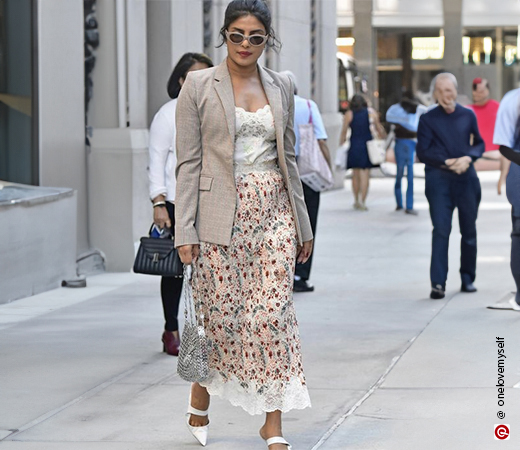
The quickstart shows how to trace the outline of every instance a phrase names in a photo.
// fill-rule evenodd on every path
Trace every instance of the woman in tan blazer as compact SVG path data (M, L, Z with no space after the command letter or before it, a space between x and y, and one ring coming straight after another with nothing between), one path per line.
M308 407L310 402L302 366L299 334L292 298L295 261L305 262L311 254L313 238L295 158L293 125L294 113L293 87L289 79L256 64L266 45L276 45L269 9L262 0L234 0L228 5L220 35L228 50L227 60L215 68L189 73L179 97L176 111L177 141L175 239L182 261L193 266L193 299L203 315L210 345L209 354L210 375L203 383L193 383L187 417L189 429L202 445L206 444L208 433L208 411L210 395L219 395L252 414L266 413L266 421L259 433L271 450L286 450L291 447L282 436L281 413Z

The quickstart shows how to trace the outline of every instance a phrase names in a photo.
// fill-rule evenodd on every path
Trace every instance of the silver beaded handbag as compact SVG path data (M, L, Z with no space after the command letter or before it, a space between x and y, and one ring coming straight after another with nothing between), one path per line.
M184 293L185 315L185 321L180 344L178 359L177 372L182 379L189 382L200 382L205 380L209 376L208 353L208 343L204 328L204 314L197 314L193 298L191 273L192 269L190 265L184 265Z

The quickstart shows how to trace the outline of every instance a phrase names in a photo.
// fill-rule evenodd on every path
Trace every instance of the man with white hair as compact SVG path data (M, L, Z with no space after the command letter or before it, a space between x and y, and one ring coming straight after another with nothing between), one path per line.
M485 148L484 142L480 135L474 112L457 103L457 80L452 73L441 73L434 78L434 97L439 106L421 116L418 131L417 154L421 162L425 163L426 194L430 207L430 214L433 226L430 276L432 289L430 299L444 299L448 272L448 249L454 209L458 209L459 221L461 236L461 264L460 268L462 292L477 292L474 284L476 273L477 242L476 223L481 196L481 187L473 163L482 156Z
M295 143L295 153L297 158L300 152L299 145L300 140L299 131L299 125L308 124L311 120L313 125L315 138L318 140L319 147L330 167L331 165L330 153L327 144L327 135L319 109L317 105L314 101L306 99L298 95L297 80L295 74L290 71L281 72L290 78L294 87L294 121ZM308 212L314 237L316 240L316 232L320 199L320 192L315 191L302 181L304 193L304 197ZM310 292L314 291L314 286L308 282L310 275L312 264L312 254L305 264L297 264L295 269L294 288L294 292Z

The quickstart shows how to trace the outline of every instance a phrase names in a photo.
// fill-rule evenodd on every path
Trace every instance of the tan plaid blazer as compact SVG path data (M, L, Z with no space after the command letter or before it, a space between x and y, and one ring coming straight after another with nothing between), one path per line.
M227 65L225 61L218 66L204 70L189 72L179 95L176 111L176 140L177 162L176 173L177 181L175 207L175 246L208 242L226 246L230 244L236 205L236 191L234 173L235 113L234 95ZM270 70L259 67L261 80L274 116L279 166L287 187L296 222L298 237L300 244L313 238L295 158L294 146L295 138L293 129L294 113L294 100L292 83L288 78Z

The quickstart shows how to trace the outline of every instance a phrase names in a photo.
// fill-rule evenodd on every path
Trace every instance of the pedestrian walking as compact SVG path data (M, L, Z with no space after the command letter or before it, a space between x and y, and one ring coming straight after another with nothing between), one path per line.
M354 209L362 211L367 211L366 200L369 188L370 172L371 168L376 167L370 161L367 146L367 142L374 138L370 126L372 121L374 125L373 129L376 129L381 137L383 137L380 123L377 112L368 106L366 99L361 94L357 94L352 97L348 111L344 114L344 120L340 140L340 146L346 141L348 129L351 128L350 147L347 158L347 169L352 169L352 188L354 195Z
M488 79L478 78L474 78L472 85L473 104L468 105L468 108L472 109L476 115L480 134L485 144L485 151L488 157L490 154L486 152L496 152L491 156L497 159L499 158L498 152L499 146L494 144L494 133L496 120L499 107L499 102L490 98L490 85Z
M153 206L153 221L160 229L171 228L174 223L175 197L176 182L174 173L176 164L175 147L175 113L178 96L187 74L192 71L208 68L213 66L211 59L204 54L196 53L186 53L180 59L173 70L167 84L167 90L171 100L164 104L155 115L150 128L149 147L149 193ZM161 293L165 322L165 327L162 335L163 351L177 357L180 343L178 322L177 318L183 282L182 278L170 277L161 277Z
M300 145L299 126L312 123L314 130L314 134L319 144L320 149L324 156L330 168L331 162L330 152L327 145L327 133L318 107L316 103L310 99L306 99L298 95L297 79L293 72L289 71L285 71L281 73L287 75L292 81L294 88L294 121L295 143L295 152L297 159L300 152ZM305 202L310 220L311 227L315 243L320 200L320 192L314 190L302 181ZM294 286L294 292L310 292L314 291L314 286L308 282L310 276L312 265L313 255L311 254L310 258L304 263L297 264L295 269Z
M476 221L481 197L481 187L473 163L484 153L484 142L480 136L475 114L456 102L457 94L457 81L454 75L449 73L440 73L434 80L434 94L438 106L421 116L418 129L417 155L425 165L426 196L430 207L430 214L433 226L432 239L432 251L430 275L432 288L430 296L433 300L444 298L448 271L448 247L454 209L458 209L459 221L461 236L461 291L466 292L476 292L474 284L476 273L477 241Z
M305 263L311 255L313 238L294 152L294 88L288 78L257 64L266 46L278 44L271 25L271 12L263 0L234 0L228 4L220 35L227 48L227 57L218 67L188 74L179 98L177 110L177 150L176 241L183 264L193 264L193 299L203 317L209 344L209 376L204 382L192 384L187 426L199 442L205 446L208 433L210 395L218 395L252 415L266 413L265 423L259 432L270 450L286 450L291 447L282 436L282 413L311 406L303 369L298 328L292 297L295 262Z
M474 78L472 87L473 104L466 105L476 113L480 133L485 143L485 151L483 157L474 164L477 171L482 170L500 169L500 160L501 156L497 146L493 142L493 137L499 104L500 103L490 98L490 85L488 79L478 78Z
M405 213L412 215L417 215L418 213L413 207L414 196L413 192L414 188L414 167L418 125L420 116L426 112L426 107L418 103L411 92L406 92L400 102L391 106L386 114L386 121L395 125L395 154L397 169L395 186L394 190L397 205L396 210L403 210L402 187L401 189L402 180L406 167L407 175L406 209Z
M505 159L502 169L502 174L508 173L506 184L506 189L507 197L512 206L512 225L511 268L512 274L516 284L517 290L515 298L511 300L511 305L514 310L520 311L520 113L519 109L520 99L520 89L516 89L506 94L500 104L497 117L493 141L495 145L498 145L501 153ZM501 182L499 182L499 194L501 190Z

